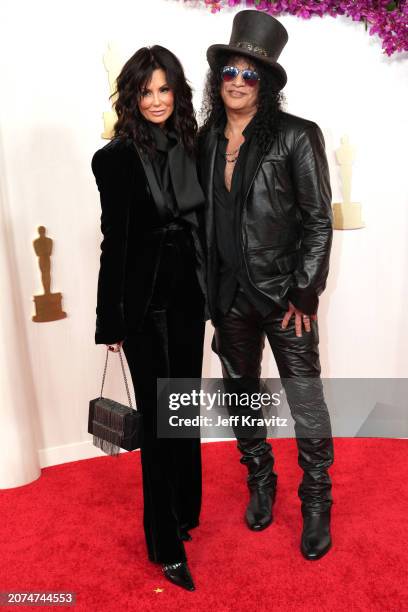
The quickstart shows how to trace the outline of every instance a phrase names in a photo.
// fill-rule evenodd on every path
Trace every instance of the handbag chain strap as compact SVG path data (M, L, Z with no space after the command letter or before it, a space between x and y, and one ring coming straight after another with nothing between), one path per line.
M128 397L129 405L132 409L132 404L131 397L128 384L124 366L122 358L122 353L120 349L119 349L118 353L119 353L120 360L125 383L127 395ZM108 358L109 356L109 347L107 350L105 363L102 382L101 390L100 394L100 398L102 398L102 394L106 375Z

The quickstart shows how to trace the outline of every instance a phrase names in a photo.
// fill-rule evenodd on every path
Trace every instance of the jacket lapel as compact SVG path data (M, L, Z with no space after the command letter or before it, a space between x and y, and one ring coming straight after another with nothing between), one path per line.
M210 315L214 317L216 299L217 285L217 252L215 235L214 216L214 179L215 163L217 147L217 133L214 128L199 140L199 180L206 196L203 221L205 237L205 242L207 261L207 298Z
M203 146L200 152L200 165L202 185L206 194L206 230L207 246L210 251L215 244L214 219L214 175L217 146L217 133L215 129L211 129L205 138Z
M146 177L151 194L156 206L159 215L162 221L167 222L168 218L168 213L165 202L164 197L157 180L154 170L153 166L149 159L142 155L138 149L135 143L133 142L134 147L141 161Z
M246 162L243 175L242 186L242 204L244 205L249 194L249 190L256 175L259 166L264 156L261 151L254 139L253 136L250 141L247 156Z

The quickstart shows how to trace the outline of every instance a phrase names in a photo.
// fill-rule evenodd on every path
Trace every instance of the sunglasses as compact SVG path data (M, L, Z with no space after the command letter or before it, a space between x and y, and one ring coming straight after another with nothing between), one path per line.
M234 66L223 66L221 73L222 80L225 82L231 82L241 73L243 79L248 86L254 87L260 79L259 75L256 71L249 69L241 70Z

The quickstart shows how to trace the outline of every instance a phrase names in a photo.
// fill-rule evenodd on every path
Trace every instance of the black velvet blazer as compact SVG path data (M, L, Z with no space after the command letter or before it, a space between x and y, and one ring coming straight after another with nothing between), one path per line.
M101 229L103 236L101 244L100 266L97 293L95 344L110 344L123 340L129 332L140 330L152 296L166 230L163 226L160 210L160 195L157 191L152 164L141 157L134 143L129 139L125 141L115 138L95 153L92 159L92 168L100 194L101 208ZM198 267L204 266L203 244L198 232L194 227L192 232L195 245ZM200 283L203 276L203 271L199 276ZM204 292L204 280L202 286Z

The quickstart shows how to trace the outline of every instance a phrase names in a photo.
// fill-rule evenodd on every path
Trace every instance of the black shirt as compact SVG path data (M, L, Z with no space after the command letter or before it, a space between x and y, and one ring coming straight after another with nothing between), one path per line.
M241 211L244 197L243 188L243 179L250 143L254 130L254 119L252 119L243 131L244 141L240 148L238 158L235 164L231 184L231 192L226 188L224 175L226 162L225 155L228 142L224 134L225 124L218 128L218 141L214 177L214 202L216 237L219 259L217 308L225 315L229 310L239 285L247 297L262 315L266 316L275 309L274 302L258 290L250 281L243 256L241 241Z

